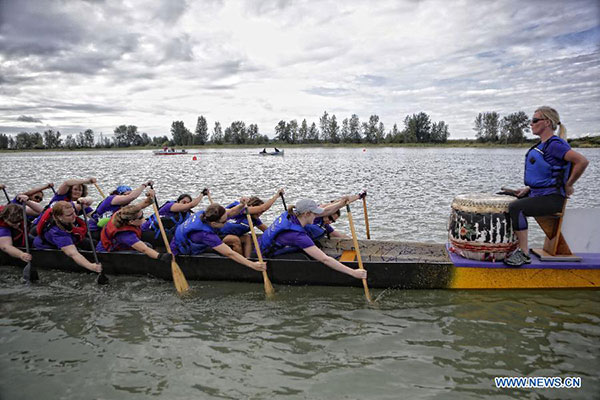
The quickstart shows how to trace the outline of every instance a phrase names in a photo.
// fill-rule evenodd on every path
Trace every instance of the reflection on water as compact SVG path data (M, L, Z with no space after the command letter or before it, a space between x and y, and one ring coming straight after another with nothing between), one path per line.
M43 271L42 283L30 288L20 284L18 269L0 267L0 398L12 399L44 397L48 399L113 398L296 398L300 399L345 398L393 399L398 398L595 398L600 390L600 291L385 291L376 306L366 306L360 288L278 287L275 301L265 301L261 285L219 282L193 282L191 295L180 299L170 283L143 277L113 277L109 286L98 287L90 275ZM190 156L154 157L148 152L109 152L0 154L1 181L10 187L27 188L26 182L60 181L75 176L96 176L105 192L121 183L137 184L148 178L156 180L159 200L173 198L182 191L197 192L206 186L211 187L216 201L227 202L242 194L272 195L278 187L285 187L289 204L304 196L324 200L364 188L369 190L369 221L373 238L444 242L449 205L456 193L490 191L522 179L521 161L525 150L499 149L321 149L292 149L283 157L259 157L254 150L204 150L195 163ZM494 376L582 376L582 389L498 390L493 385ZM591 163L570 204L574 207L599 207L597 177L600 151L583 149ZM359 234L364 236L360 203L353 207ZM282 207L278 201L264 219L269 222ZM338 229L348 230L344 217Z

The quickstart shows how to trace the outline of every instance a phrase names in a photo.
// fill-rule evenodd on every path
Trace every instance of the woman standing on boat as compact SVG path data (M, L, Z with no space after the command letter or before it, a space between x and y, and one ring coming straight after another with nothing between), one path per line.
M142 233L141 226L144 222L144 218L143 209L153 203L155 193L153 189L149 189L146 194L146 198L141 202L123 207L114 213L108 222L103 228L101 232L101 240L95 249L100 252L136 251L144 254L153 259L159 259L166 262L171 261L171 255L167 253L160 253L151 248L141 240Z
M97 240L102 228L108 221L113 214L122 207L130 203L139 197L145 188L152 185L152 180L145 183L143 183L137 188L132 190L131 187L124 185L119 186L108 196L100 203L92 215L89 221L89 228L96 240Z
M528 233L527 216L537 216L550 215L561 211L566 198L574 193L574 184L583 173L588 165L588 160L582 155L572 149L566 141L566 129L562 123L556 110L547 106L543 106L536 110L531 121L532 134L540 137L540 141L527 152L525 159L525 187L516 190L515 195L520 198L509 205L509 213L514 231L519 242L519 248L503 261L507 264L513 266L519 266L531 262L528 245ZM559 137L553 134L559 127Z
M226 207L227 213L227 221L219 231L219 236L223 238L223 242L229 246L238 253L243 254L246 258L249 257L252 251L252 238L247 234L250 230L244 210L244 205L237 200ZM254 196L250 197L246 202L246 206L249 214L251 215L254 226L259 228L263 232L269 227L260 220L263 213L270 209L277 199L285 193L283 188L277 191L272 197L265 202L258 197Z
M346 274L358 279L366 279L367 275L366 270L360 269L353 269L348 267L326 254L316 246L305 230L305 226L313 223L316 217L326 215L328 210L318 207L315 201L308 199L302 199L278 217L272 225L264 232L259 241L260 248L264 257L276 258L281 255L294 252L302 251L312 258L335 270Z
M224 207L218 204L213 203L206 208L206 210L197 212L189 218L177 228L171 244L171 249L174 255L196 255L212 250L243 265L258 271L266 271L266 263L256 262L250 261L242 255L235 251L221 240L218 235L219 228L222 228L227 220L227 213Z
M159 212L165 231L169 237L173 235L177 226L184 222L191 214L191 210L201 202L205 194L210 193L208 189L204 189L196 198L192 199L191 195L187 194L183 194L178 197L176 201L168 201L159 208ZM158 238L161 233L155 215L153 214L142 224L141 228L145 239L149 241ZM150 235L146 235L147 231Z
M43 218L39 221L37 229L38 234L34 241L34 247L38 249L59 249L81 266L92 271L100 273L102 270L101 264L91 263L82 255L78 251L76 245L80 243L85 237L86 231L84 221L77 217L74 207L71 203L64 201L58 201L52 206L50 213L45 214L46 219Z
M0 206L0 250L6 253L12 257L17 258L25 262L31 261L31 255L22 251L14 246L24 246L25 242L23 220L23 213L22 206L15 204L9 204L5 206ZM19 202L24 202L29 206L39 206L38 204L28 199L28 196L23 194L16 197Z

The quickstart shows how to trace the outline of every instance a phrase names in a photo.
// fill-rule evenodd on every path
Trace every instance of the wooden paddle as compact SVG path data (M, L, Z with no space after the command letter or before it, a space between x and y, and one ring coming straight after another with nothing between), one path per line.
M107 198L106 197L100 188L97 183L94 183L94 185L99 193L103 198Z
M366 233L367 239L370 239L370 233L368 217L366 199L366 192L362 192L365 194L362 197L363 202L363 206L364 216L366 228Z
M173 255L171 262L172 275L173 279L176 289L180 294L189 290L189 285L182 271L176 261L175 257ZM154 196L153 201L154 214L158 223L165 246L168 253L172 254L169 242L159 214L158 204L156 196ZM149 186L152 188L152 185Z
M39 276L36 268L32 265L30 260L25 267L23 271L23 277L27 283L35 282L35 281L39 280ZM24 201L22 206L23 210L23 232L26 248L27 254L30 254L29 245L29 239L28 235L27 226L26 204Z
M248 220L248 224L250 228L250 231L256 251L258 258L259 262L263 262L262 254L258 242L256 234L254 231L254 227L251 216L246 207L245 212ZM265 292L268 298L272 298L275 294L274 289L271 283L266 271L262 271L264 283Z
M350 208L348 204L346 204L347 213L353 241L357 257L359 269L364 269L364 268L360 252L359 245L354 225L352 215ZM372 302L367 283L366 279L362 279L366 299L370 303Z
M90 242L92 248L94 259L96 264L99 264L99 261L97 255L96 249L94 245L94 242L92 238L90 230L86 229L88 238ZM109 283L109 279L107 277L102 270L98 275L97 280L96 280L98 285L105 285ZM88 227L87 217L84 203L79 202L82 208L82 212L86 226L86 228Z

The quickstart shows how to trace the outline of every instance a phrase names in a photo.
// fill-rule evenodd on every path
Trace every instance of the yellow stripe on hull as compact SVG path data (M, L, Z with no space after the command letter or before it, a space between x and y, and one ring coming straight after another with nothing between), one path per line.
M480 268L454 267L449 288L456 289L484 289L539 288L600 288L600 269L537 269L515 268Z

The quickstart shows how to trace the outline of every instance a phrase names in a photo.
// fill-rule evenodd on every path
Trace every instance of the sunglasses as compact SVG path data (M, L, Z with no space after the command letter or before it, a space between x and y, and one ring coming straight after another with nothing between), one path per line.
M534 124L538 122L544 120L548 120L544 118L534 118L530 121L532 121L532 124Z

